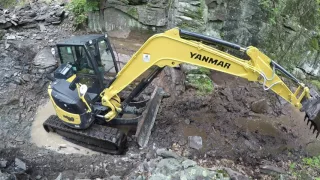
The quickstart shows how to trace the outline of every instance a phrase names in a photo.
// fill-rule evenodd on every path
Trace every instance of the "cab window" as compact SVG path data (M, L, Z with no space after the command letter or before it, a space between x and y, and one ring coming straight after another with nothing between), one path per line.
M104 72L109 73L113 73L117 72L115 71L114 62L111 53L111 48L109 48L105 40L102 40L98 42L99 52L100 52L101 64L103 66L104 70Z
M85 74L95 74L94 71L93 67L89 59L85 49L83 46L63 46L59 48L61 59L61 63L70 63L73 67L73 69L76 73L77 72Z

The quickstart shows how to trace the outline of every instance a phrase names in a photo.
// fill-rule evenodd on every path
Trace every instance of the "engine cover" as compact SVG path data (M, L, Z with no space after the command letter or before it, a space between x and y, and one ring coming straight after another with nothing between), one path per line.
M94 120L94 116L91 112L87 112L88 109L84 102L83 103L78 94L77 89L73 90L72 91L69 87L70 83L63 79L57 79L53 82L52 82L48 89L48 93L56 111L57 115L61 121L62 120L67 126L77 129L85 129L89 127L92 123Z

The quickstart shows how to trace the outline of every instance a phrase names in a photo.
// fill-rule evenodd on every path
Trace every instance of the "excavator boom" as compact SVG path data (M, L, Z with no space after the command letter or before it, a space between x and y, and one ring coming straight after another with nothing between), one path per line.
M102 104L112 110L105 115L106 120L112 120L122 108L119 106L114 106L111 100L114 97L121 91L130 84L142 74L153 66L157 66L161 68L166 66L175 67L182 63L186 63L222 72L247 79L247 80L262 83L264 90L271 90L280 96L295 107L306 112L306 118L319 133L320 124L319 111L320 101L318 96L311 95L307 87L291 74L256 48L251 46L246 48L240 46L232 43L202 35L174 28L163 33L154 35L136 52L125 66L118 74L114 82L99 95L102 97ZM219 45L234 49L246 53L250 58L248 61L219 50L208 45ZM297 86L296 92L292 92L286 84L275 72L279 71L284 75L295 82Z

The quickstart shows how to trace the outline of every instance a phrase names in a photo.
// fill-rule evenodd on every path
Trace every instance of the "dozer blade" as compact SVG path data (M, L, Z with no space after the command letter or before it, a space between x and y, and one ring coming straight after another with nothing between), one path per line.
M318 133L316 135L317 138L319 136L320 132L320 97L318 93L315 90L311 89L310 92L311 98L307 99L303 101L302 102L303 107L302 107L301 111L303 111L306 113L305 118L304 120L307 121L307 125L310 126L310 130L314 133Z
M161 88L157 87L156 87L152 94L150 99L147 105L146 109L143 114L141 119L139 120L138 125L135 136L136 136L138 145L143 148L147 146L150 136L152 128L153 128L157 114L163 95L163 91Z

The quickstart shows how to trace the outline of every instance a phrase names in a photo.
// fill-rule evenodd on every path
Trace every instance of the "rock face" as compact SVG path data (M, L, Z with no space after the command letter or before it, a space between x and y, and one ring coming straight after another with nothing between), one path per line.
M17 7L14 9L9 9L11 10L6 9L2 10L0 7L0 30L3 29L7 29L13 27L21 26L28 29L31 28L38 28L38 23L43 23L46 25L54 24L55 25L60 24L63 19L64 19L65 15L65 11L63 6L55 5L57 4L53 5L54 4L49 5L45 3L40 3L34 4L30 3L30 5L26 5L21 7ZM0 36L1 38L1 34L0 32Z
M89 19L89 27L94 30L99 31L102 29L109 31L117 30L124 31L128 33L133 29L162 31L174 27L178 27L223 39L246 46L252 45L257 47L263 51L270 57L288 69L292 70L297 67L303 70L310 75L320 77L319 34L317 28L320 23L316 20L319 18L318 5L315 0L300 1L298 0L285 0L274 3L268 1L256 0L238 0L240 1L228 0L224 1L218 0L193 0L189 1L183 0L129 0L123 1L105 0L103 6L103 13L95 12L90 14ZM297 7L301 10L296 11Z
M162 149L157 151L158 157L142 163L137 167L137 169L131 172L126 179L138 180L147 179L153 180L172 179L192 180L197 179L210 180L208 179L226 180L230 179L228 172L224 173L222 170L216 171L199 166L196 162L183 157L181 157L174 153L175 152L166 151ZM238 172L237 177L240 175L243 177L246 177Z
M56 59L53 56L50 49L48 48L44 48L46 49L41 50L36 56L33 61L33 66L34 64L37 68L44 69L49 69L53 67L53 69L55 69L54 67L57 63Z

